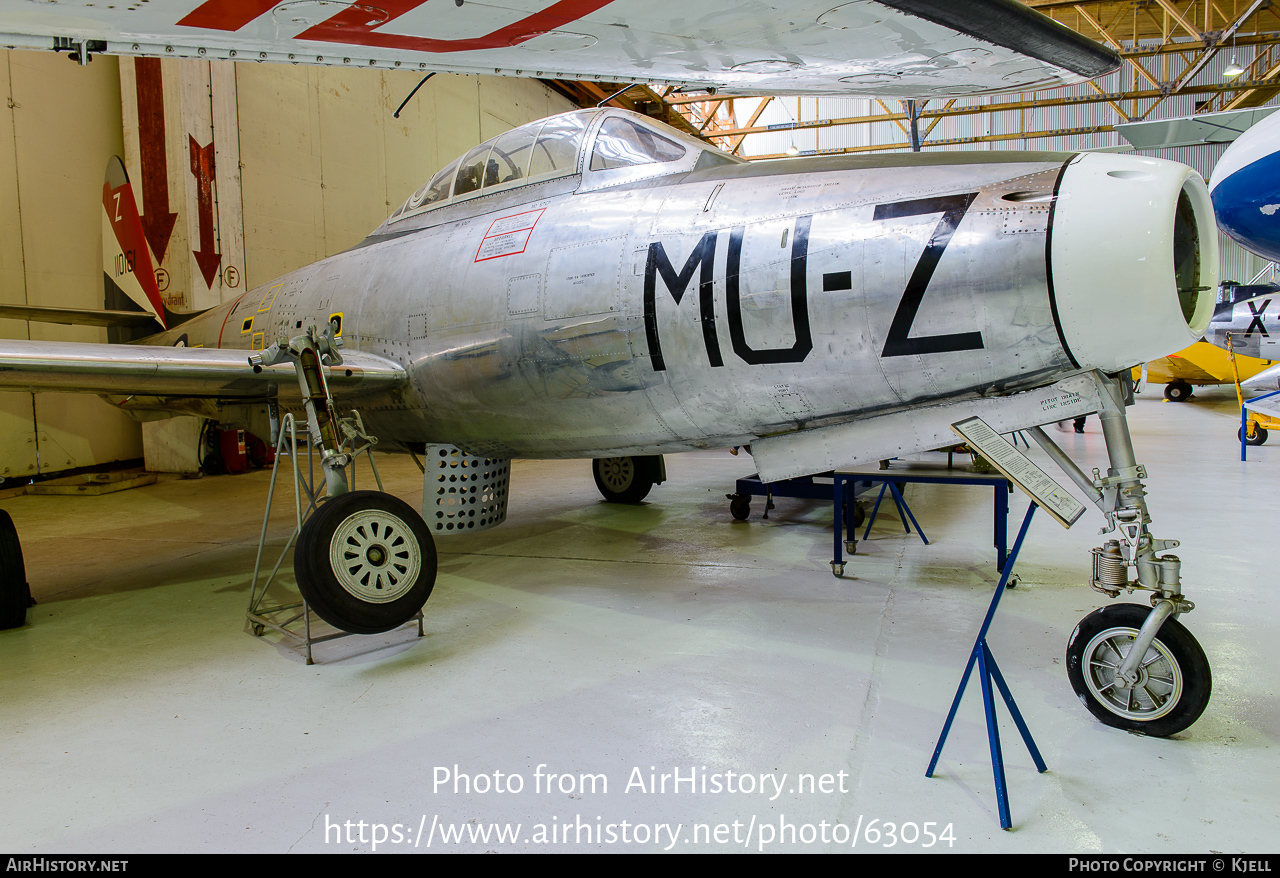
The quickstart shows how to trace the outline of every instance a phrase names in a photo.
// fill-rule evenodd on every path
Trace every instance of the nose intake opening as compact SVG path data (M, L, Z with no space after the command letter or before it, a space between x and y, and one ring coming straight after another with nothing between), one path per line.
M1179 194L1174 221L1174 238L1173 257L1176 286L1183 317L1188 325L1192 325L1202 294L1210 289L1202 285L1201 252L1198 224L1191 197L1184 187Z

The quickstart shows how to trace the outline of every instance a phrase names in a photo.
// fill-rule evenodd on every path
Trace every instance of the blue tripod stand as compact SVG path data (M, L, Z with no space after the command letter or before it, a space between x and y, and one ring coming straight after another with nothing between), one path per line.
M1026 745L1039 772L1047 772L1047 767L986 642L986 636L1007 584L1037 506L1033 501L1028 509L1010 556L1004 566L1002 575L968 660L941 734L926 772L926 777L932 777L974 666L978 667L981 684L1001 828L1008 830L1012 827L1009 808L1008 794L996 714L996 704L991 686L994 681Z

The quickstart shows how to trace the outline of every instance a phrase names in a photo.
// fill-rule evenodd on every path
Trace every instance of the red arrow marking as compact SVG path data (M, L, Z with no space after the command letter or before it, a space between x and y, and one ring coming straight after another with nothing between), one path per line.
M212 282L219 270L221 255L215 252L212 189L215 173L213 142L203 148L189 134L189 143L191 170L196 179L197 185L198 224L200 249L193 252L208 287L212 288Z
M512 24L478 37L459 39L437 39L390 33L378 33L374 30L423 5L428 0L377 0L376 8L391 15L387 21L370 21L369 8L358 4L348 6L330 18L297 35L295 39L435 53L443 53L507 47L513 46L582 18L609 4L614 0L561 0ZM277 5L276 0L208 0L179 21L178 25L229 31L238 30Z
M136 58L135 62L136 90L139 121L139 134L143 203L146 213L140 217L145 236L157 261L162 262L177 217L176 213L170 213L165 142L164 105L160 58Z

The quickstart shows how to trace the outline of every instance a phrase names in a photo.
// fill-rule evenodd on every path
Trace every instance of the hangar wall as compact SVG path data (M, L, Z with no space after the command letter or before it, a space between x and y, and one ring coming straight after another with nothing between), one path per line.
M167 297L185 307L207 308L281 274L355 245L441 165L492 135L530 120L575 108L569 101L535 80L438 75L423 87L396 120L390 115L422 77L416 73L221 62L163 60L170 209L179 216L163 263L172 270ZM122 155L141 201L135 61L102 56L82 67L57 54L0 50L0 283L0 302L87 308L102 308L101 195L104 169L109 155ZM0 393L0 480L143 457L140 426L95 397L70 394ZM189 137L202 147L210 137L218 146L218 178L213 192L219 252L228 254L212 284L206 284L191 254L198 244L197 185L189 172ZM106 330L0 320L0 337L106 342ZM226 283L225 268L236 256L235 224L242 224L242 278Z
M101 195L106 158L122 150L119 80L115 58L99 59L85 68L51 53L0 51L0 91L5 96L0 111L0 300L7 303L88 308L102 308ZM0 393L0 478L7 479L142 456L138 425L95 398L58 394ZM105 329L0 320L0 332L4 337L105 343Z

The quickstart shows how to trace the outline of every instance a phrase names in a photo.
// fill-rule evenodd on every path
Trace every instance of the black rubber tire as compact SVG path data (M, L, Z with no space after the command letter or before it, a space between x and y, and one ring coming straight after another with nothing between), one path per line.
M310 608L323 620L344 631L360 634L374 634L392 630L415 617L431 594L437 574L437 555L429 529L416 510L398 498L378 491L353 491L326 501L304 524L295 551L294 568L298 586ZM340 543L346 543L348 562L356 566L335 571L332 557ZM403 575L415 557L418 563L416 576ZM387 587L394 598L380 595L384 575ZM386 533L392 534L385 546L380 542ZM367 597L378 594L376 602Z
M11 518L5 510L0 510L0 629L21 627L26 621L28 607L32 604L20 543Z
M1163 623L1152 646L1167 654L1176 668L1169 667L1170 662L1162 658L1152 664L1152 676L1158 683L1166 668L1182 677L1181 693L1171 708L1151 697L1148 689L1146 700L1152 704L1150 710L1140 704L1126 716L1104 703L1085 680L1090 656L1084 655L1093 643L1092 656L1116 659L1120 652L1106 642L1094 643L1096 638L1108 631L1119 628L1121 637L1128 636L1129 646L1152 609L1137 604L1120 603L1103 607L1081 620L1069 640L1066 655L1068 677L1074 691L1093 716L1106 725L1155 737L1166 737L1185 730L1199 718L1208 704L1212 690L1212 678L1209 663L1200 645L1181 623L1171 618ZM1094 679L1094 688L1105 688L1106 671L1102 669ZM1152 719L1140 718L1142 713L1152 713ZM1175 692L1167 692L1166 699L1173 696ZM1136 703L1127 697L1126 704Z
M1189 384L1179 381L1169 383L1165 388L1164 393L1165 398L1172 402L1184 402L1189 399L1194 389Z
M635 456L631 457L601 458L592 460L592 472L596 485L602 496L608 503L638 504L647 496L657 480L657 467L659 458L655 456Z
M1255 435L1251 438L1245 438L1243 432L1243 427L1237 431L1238 440L1243 438L1246 444L1252 446L1259 446L1265 444L1269 435L1268 431L1264 428L1260 427L1255 427Z
M859 501L852 505L852 525L855 529L859 527L865 522L866 516L866 508L865 504ZM846 507L846 520L848 520L848 507Z
M730 511L733 518L739 521L744 521L748 519L750 515L750 508L751 500L750 496L740 496L730 501Z

